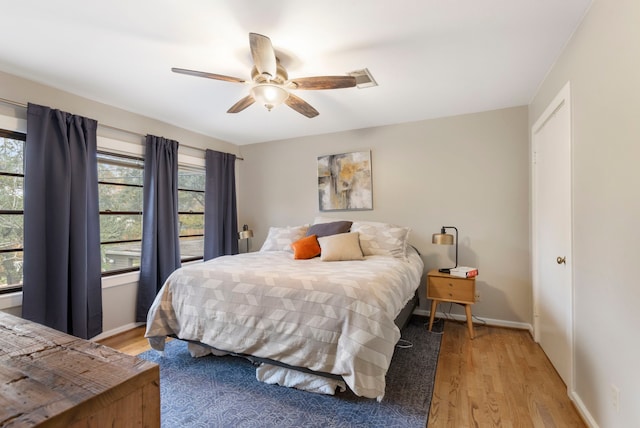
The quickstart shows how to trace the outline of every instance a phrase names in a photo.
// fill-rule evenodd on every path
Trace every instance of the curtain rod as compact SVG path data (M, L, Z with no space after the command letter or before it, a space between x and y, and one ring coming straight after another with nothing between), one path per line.
M147 135L136 132L120 128L106 124L98 123L99 126L113 130L123 132L141 137L145 137ZM7 99L0 97L0 102L19 107L23 108L27 108L28 106L27 104ZM197 150L205 150L201 148L180 143L182 146ZM245 159L236 155L236 160L243 160Z

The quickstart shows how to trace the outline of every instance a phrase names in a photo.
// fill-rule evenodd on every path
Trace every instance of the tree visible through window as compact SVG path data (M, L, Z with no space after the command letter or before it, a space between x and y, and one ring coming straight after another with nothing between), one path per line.
M144 163L142 159L100 152L98 158L99 191L102 267L102 272L106 275L139 270L141 254ZM204 197L205 175L204 169L192 167L180 166L178 173L178 200L180 247L182 261L202 260L204 249L203 241L204 233Z
M25 134L0 129L0 293L20 290L22 285L23 261L23 235L24 223L23 219L24 183L24 145L26 138Z
M144 161L140 158L104 152L98 152L98 165L101 255L101 268L103 275L108 275L138 270L140 265L142 228L143 188ZM24 149L26 138L25 134L0 129L0 293L19 291L22 286L24 217L23 212L24 190ZM180 166L178 174L178 196L180 247L182 261L202 260L204 248L204 201L205 171L201 168Z
M100 226L102 269L103 274L111 274L137 270L140 265L142 226L143 188L143 160L138 158L99 152L98 157L98 172L99 192Z
M204 252L204 205L205 171L200 168L191 168L180 166L178 173L178 200L180 245L181 261L188 261L202 259Z

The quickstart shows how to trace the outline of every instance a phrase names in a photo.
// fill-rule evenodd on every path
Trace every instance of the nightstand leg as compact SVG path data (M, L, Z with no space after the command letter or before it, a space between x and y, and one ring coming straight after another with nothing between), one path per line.
M432 326L433 324L436 311L438 302L437 300L432 300L430 314L429 327L429 331L431 331L432 330Z
M474 339L473 325L472 318L471 309L471 305L466 303L465 308L466 315L467 321L467 325L469 333L470 339Z

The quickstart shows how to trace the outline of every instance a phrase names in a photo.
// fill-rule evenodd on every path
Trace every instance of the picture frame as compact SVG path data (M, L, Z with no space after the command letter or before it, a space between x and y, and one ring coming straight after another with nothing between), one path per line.
M330 211L348 211L373 210L372 188L371 150L319 156L317 160L318 174L318 192L319 210L323 212Z

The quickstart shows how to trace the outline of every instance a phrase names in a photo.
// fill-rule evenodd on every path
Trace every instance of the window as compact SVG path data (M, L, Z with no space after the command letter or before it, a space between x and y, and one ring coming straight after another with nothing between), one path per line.
M98 156L100 223L102 270L103 276L139 270L141 256L144 160L140 158L100 152ZM202 260L204 249L204 197L205 171L201 168L180 166L178 172L178 197L180 252L182 261Z
M101 257L102 261L101 268L103 275L108 275L138 270L140 265L141 254L144 162L141 158L98 152L98 177L100 220Z
M24 146L26 138L25 134L0 129L0 293L19 291L22 285L23 261L23 237L24 223L23 219L24 183Z
M104 276L138 270L140 265L142 232L143 185L144 162L142 158L99 151L98 156L98 174L101 252L101 270ZM24 149L26 134L0 129L0 293L20 291L22 286L23 250ZM202 260L204 249L204 204L205 170L200 167L180 165L178 175L178 197L180 248L182 261Z
M197 260L203 258L204 248L204 210L205 170L201 168L180 166L178 173L178 201L180 246L181 261L187 261Z

